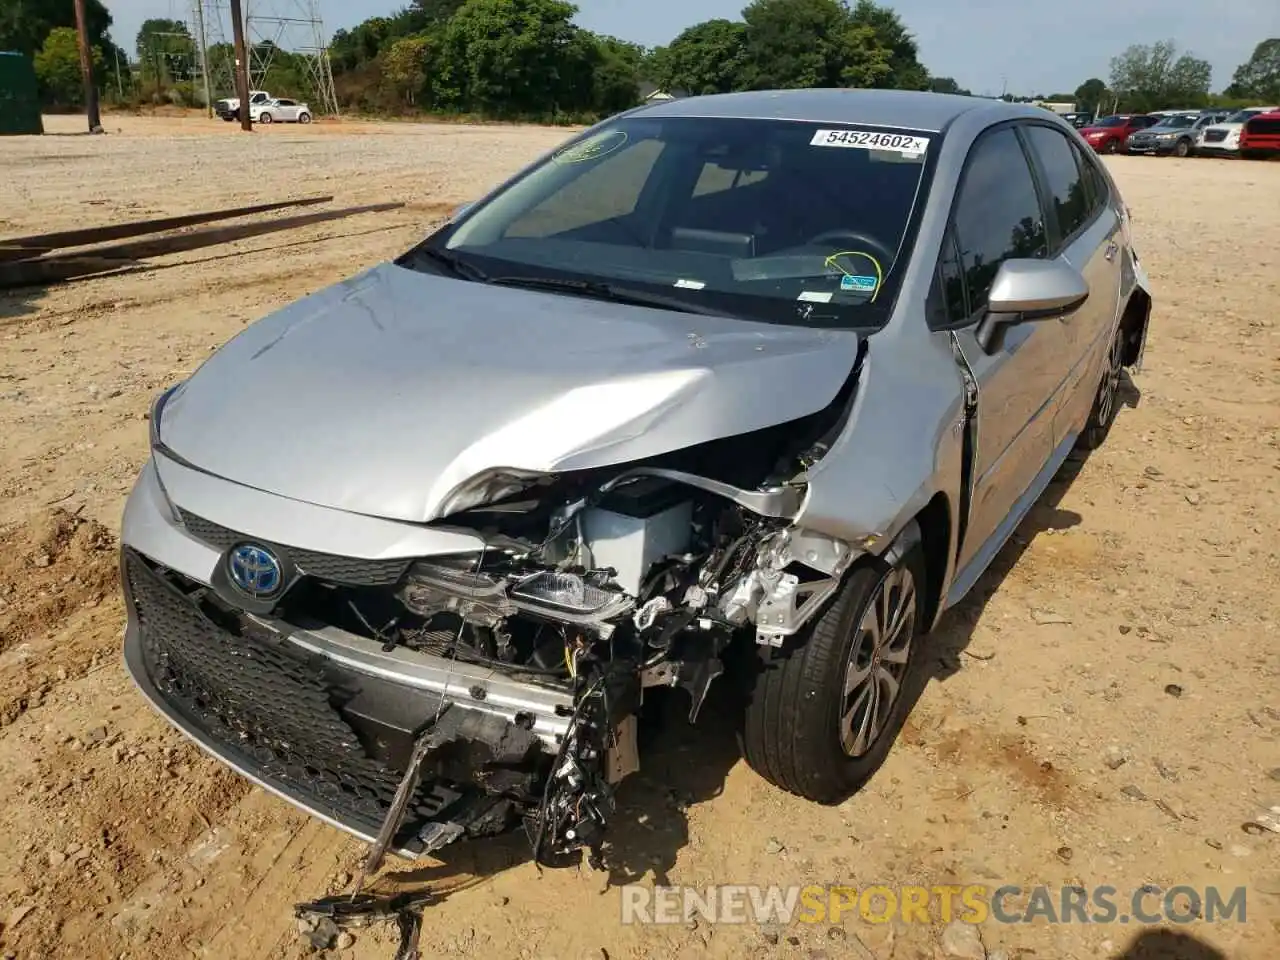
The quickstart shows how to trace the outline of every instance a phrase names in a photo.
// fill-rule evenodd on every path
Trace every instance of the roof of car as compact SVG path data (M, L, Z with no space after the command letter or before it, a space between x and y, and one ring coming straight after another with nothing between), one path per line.
M640 113L649 116L797 120L813 122L851 123L939 132L962 113L980 110L990 114L993 119L1046 115L1042 108L984 98L916 91L822 88L739 92L692 97L664 101L641 108Z

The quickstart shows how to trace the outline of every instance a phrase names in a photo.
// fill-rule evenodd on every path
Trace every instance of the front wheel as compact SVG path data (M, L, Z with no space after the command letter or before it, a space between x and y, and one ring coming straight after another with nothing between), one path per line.
M798 637L799 647L768 651L746 705L743 744L746 761L761 776L785 790L822 804L841 803L870 779L884 761L911 708L909 690L919 664L923 622L924 565L922 547L915 545L893 565L874 559L852 570L833 603Z
M273 122L273 119L270 113L264 112L259 115L258 122L266 124L269 124Z
M1174 149L1175 156L1182 158L1189 156L1191 149L1191 143L1184 139L1183 140L1179 140Z
M306 112L301 112L298 117L298 122L302 124L307 124L311 123L312 119L311 115Z

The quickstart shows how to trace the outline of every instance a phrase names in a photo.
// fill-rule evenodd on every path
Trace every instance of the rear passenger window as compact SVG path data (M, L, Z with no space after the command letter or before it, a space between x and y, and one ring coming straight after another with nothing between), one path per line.
M1060 132L1045 126L1032 126L1024 129L1028 139L1044 170L1060 232L1060 240L1068 238L1090 220L1092 204L1081 175L1077 154L1069 140Z
M1012 128L1003 128L983 136L971 150L961 182L953 222L970 307L974 310L984 306L1000 264L1010 258L1043 258L1047 256L1047 240L1039 201L1031 171L1020 141Z

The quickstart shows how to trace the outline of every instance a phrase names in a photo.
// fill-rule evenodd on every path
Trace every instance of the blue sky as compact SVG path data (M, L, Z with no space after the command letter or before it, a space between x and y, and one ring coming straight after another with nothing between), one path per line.
M1247 59L1258 41L1280 35L1280 2L1274 0L1079 0L1076 4L1037 0L889 0L918 40L924 65L935 75L950 76L975 92L998 94L1006 81L1010 92L1029 94L1072 90L1090 76L1107 77L1110 58L1130 44L1169 39L1213 65L1213 90L1226 87L1236 66ZM578 0L580 26L651 46L666 43L687 26L713 17L737 18L746 0ZM188 18L189 0L105 0L114 17L113 38L129 49L142 21L149 17ZM351 26L369 16L386 14L403 4L403 0L317 0L328 31ZM251 7L289 11L306 0L244 0Z

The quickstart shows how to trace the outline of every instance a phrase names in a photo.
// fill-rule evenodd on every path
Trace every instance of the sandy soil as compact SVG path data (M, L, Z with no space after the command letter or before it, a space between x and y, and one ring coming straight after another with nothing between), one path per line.
M1248 922L1183 928L1231 958L1280 956L1280 835L1241 828L1280 799L1280 657L1277 653L1280 503L1280 164L1109 158L1129 201L1157 299L1140 404L1123 412L1108 444L1074 479L1057 481L975 592L940 630L932 679L885 768L865 791L839 807L820 808L779 793L740 762L729 717L712 716L693 729L675 723L621 798L613 874L535 871L518 841L448 849L442 861L390 864L380 885L427 884L441 900L425 914L426 956L543 957L943 957L942 924L870 924L852 915L841 925L622 927L612 878L680 883L1061 884L1248 886ZM146 455L148 404L155 391L190 372L210 350L268 311L400 251L449 210L564 138L568 130L395 124L274 127L247 137L219 121L109 117L107 137L78 136L80 118L49 118L51 136L0 141L0 236L330 192L342 206L399 198L406 208L170 258L136 272L0 299L0 837L0 955L25 958L294 957L308 952L290 907L344 883L362 848L196 753L137 697L117 660L122 617L113 543L125 494ZM1137 925L1036 924L981 926L991 956L1076 959L1117 956L1139 940ZM365 929L331 955L368 960L392 956L391 930Z

